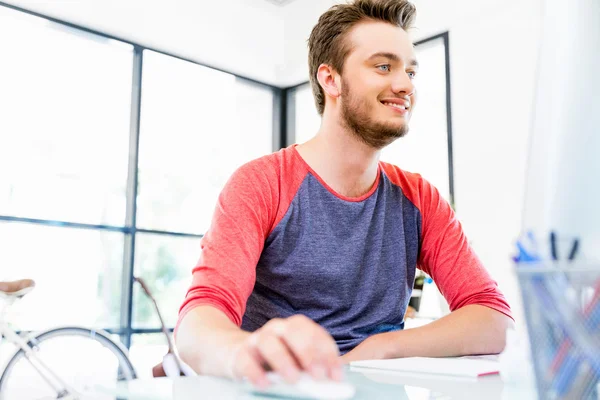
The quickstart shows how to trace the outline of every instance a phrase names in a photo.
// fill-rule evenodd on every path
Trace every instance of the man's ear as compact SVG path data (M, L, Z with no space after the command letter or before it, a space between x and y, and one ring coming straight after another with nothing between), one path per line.
M317 71L317 78L321 86L326 94L334 98L338 98L341 94L341 89L339 79L339 74L330 66L326 64L321 64Z

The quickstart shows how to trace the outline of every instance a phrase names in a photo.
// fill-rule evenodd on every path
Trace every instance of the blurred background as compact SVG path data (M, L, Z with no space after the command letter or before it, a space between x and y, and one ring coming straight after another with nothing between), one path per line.
M308 83L306 39L319 16L337 0L287 0L173 1L122 0L50 1L0 1L0 280L35 278L38 287L12 310L11 320L22 330L38 330L68 323L106 329L127 347L140 376L150 376L150 369L166 353L166 342L150 302L133 283L133 275L145 278L155 295L169 327L173 328L199 254L199 240L209 225L216 197L232 172L243 163L313 136L320 125ZM407 137L384 150L382 159L427 177L453 205L476 252L508 298L518 322L522 320L520 296L510 256L521 225L527 153L542 10L540 0L415 0L418 15L414 37L421 70L416 84L421 97ZM447 312L436 289L421 300L421 316L435 318ZM5 346L0 347L0 364L11 354Z

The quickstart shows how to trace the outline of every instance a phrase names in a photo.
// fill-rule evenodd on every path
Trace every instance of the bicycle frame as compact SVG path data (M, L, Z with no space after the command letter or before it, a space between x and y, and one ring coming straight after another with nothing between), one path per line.
M74 389L67 384L59 377L38 357L34 348L29 345L30 340L21 336L13 329L9 325L5 319L6 310L13 304L16 299L8 297L0 313L0 340L3 338L17 347L23 350L28 361L36 371L44 380L57 394L57 399L77 399L79 395Z
M194 370L182 361L177 354L173 341L166 326L159 309L158 304L144 280L140 277L134 277L134 280L139 283L143 291L152 303L161 325L161 329L166 338L168 346L168 353L163 358L162 362L152 368L153 377L160 377L165 376L169 377L188 376L195 376L197 375Z

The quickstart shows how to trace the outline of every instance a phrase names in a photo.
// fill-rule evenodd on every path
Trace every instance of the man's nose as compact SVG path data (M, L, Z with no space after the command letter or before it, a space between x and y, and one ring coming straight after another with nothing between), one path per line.
M400 72L402 73L397 74L392 85L392 91L396 94L400 94L405 96L409 96L413 95L415 90L415 86L413 81L410 77L408 73L404 72Z

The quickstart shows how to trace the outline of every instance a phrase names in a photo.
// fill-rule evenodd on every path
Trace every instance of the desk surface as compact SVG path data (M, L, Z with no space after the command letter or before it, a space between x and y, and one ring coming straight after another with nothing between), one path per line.
M346 371L347 380L356 386L357 392L354 399L359 400L385 399L404 400L455 399L468 400L472 399L501 400L536 400L536 393L532 383L519 385L505 384L498 375L482 377L477 379L457 378L440 376L411 374L361 369L349 366ZM120 383L115 389L102 388L101 392L112 394L124 399L135 400L196 400L200 398L225 400L234 399L274 399L274 397L266 397L252 394L237 383L225 379L203 376L193 377L144 379Z

